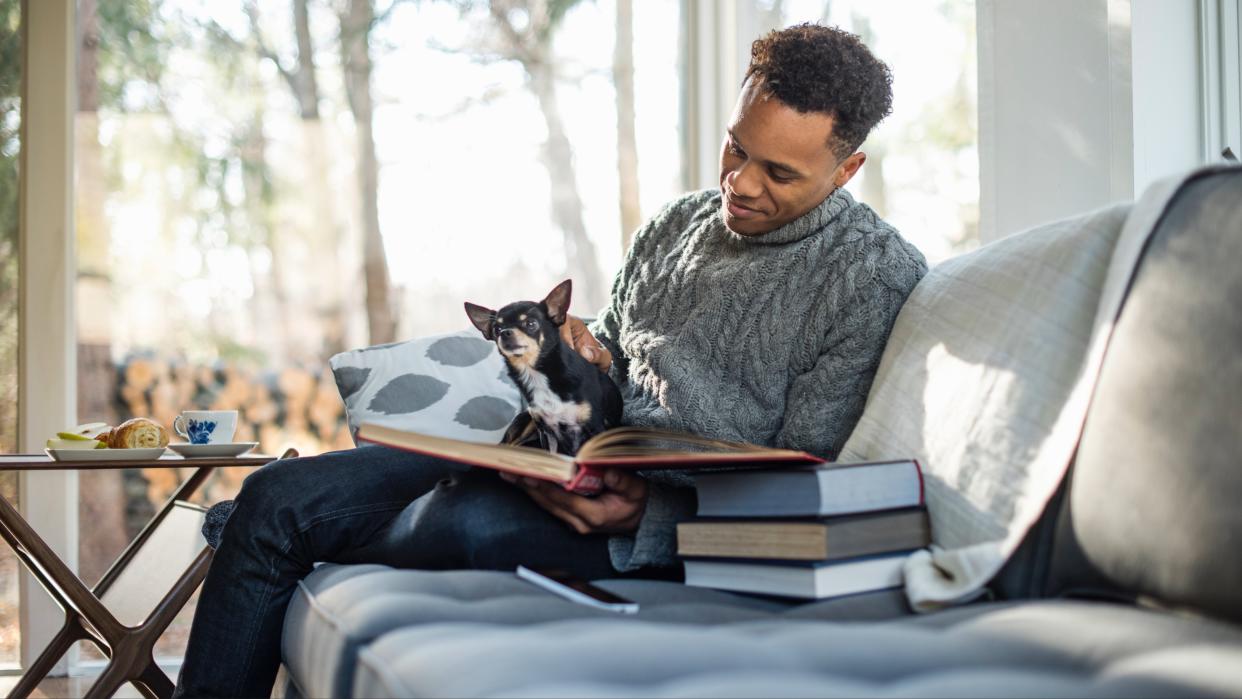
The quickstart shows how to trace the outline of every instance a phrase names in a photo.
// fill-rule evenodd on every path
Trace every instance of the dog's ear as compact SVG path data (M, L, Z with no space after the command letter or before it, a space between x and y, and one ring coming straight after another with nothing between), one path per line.
M559 327L566 321L571 298L572 281L567 279L556 286L543 301L549 318L553 324Z
M473 324L482 334L486 340L493 341L495 338L493 330L496 313L492 310L466 301L464 305L467 314Z

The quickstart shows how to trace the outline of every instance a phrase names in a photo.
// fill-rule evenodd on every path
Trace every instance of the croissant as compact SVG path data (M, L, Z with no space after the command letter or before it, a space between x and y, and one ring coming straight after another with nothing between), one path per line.
M147 418L138 417L125 421L106 434L108 447L113 449L128 448L151 448L164 447L168 445L170 438L168 430L157 422ZM101 441L105 435L100 436Z

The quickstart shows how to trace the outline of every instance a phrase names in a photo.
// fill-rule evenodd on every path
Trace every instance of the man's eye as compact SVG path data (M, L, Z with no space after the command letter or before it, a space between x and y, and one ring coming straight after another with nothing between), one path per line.
M783 184L791 182L795 179L795 177L773 173L772 172L771 176L774 181Z
M728 141L728 151L732 154L741 157L745 156L744 151L732 141Z

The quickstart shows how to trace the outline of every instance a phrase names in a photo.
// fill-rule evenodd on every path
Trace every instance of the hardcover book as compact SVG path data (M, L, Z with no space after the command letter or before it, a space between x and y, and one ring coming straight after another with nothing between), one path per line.
M745 466L751 468L823 464L823 459L805 452L710 439L688 434L633 427L619 427L600 433L585 442L575 458L527 447L472 443L459 440L432 436L371 424L363 424L356 433L359 440L515 474L560 483L568 490L585 494L595 493L602 489L601 470L609 468L631 468L640 470L718 468Z
M800 561L831 561L922 548L930 544L930 526L925 508L915 508L822 519L730 520L701 520L677 524L678 555L698 557L795 560Z
M825 563L805 564L780 564L769 562L753 562L691 559L684 560L686 585L743 592L809 599L821 599L901 587L903 583L903 568L909 552L892 554Z
M802 468L785 468L756 472L741 470L696 475L695 481L698 494L698 516L703 517L826 517L923 505L923 481L919 464L913 460L891 461L820 464Z

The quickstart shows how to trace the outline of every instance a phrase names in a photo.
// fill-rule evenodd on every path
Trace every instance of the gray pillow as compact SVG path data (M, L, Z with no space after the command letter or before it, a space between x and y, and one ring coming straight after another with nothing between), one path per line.
M1164 605L1190 608L1242 622L1242 325L1242 167L1195 178L1175 197L1150 240L1115 329L1089 411L1070 486L1067 508L1059 518L1049 581L1051 593L1091 592L1151 598Z
M502 359L492 343L485 341L475 329L343 352L329 359L352 433L367 422L428 434L484 443L497 443L521 404L520 392L508 376Z

